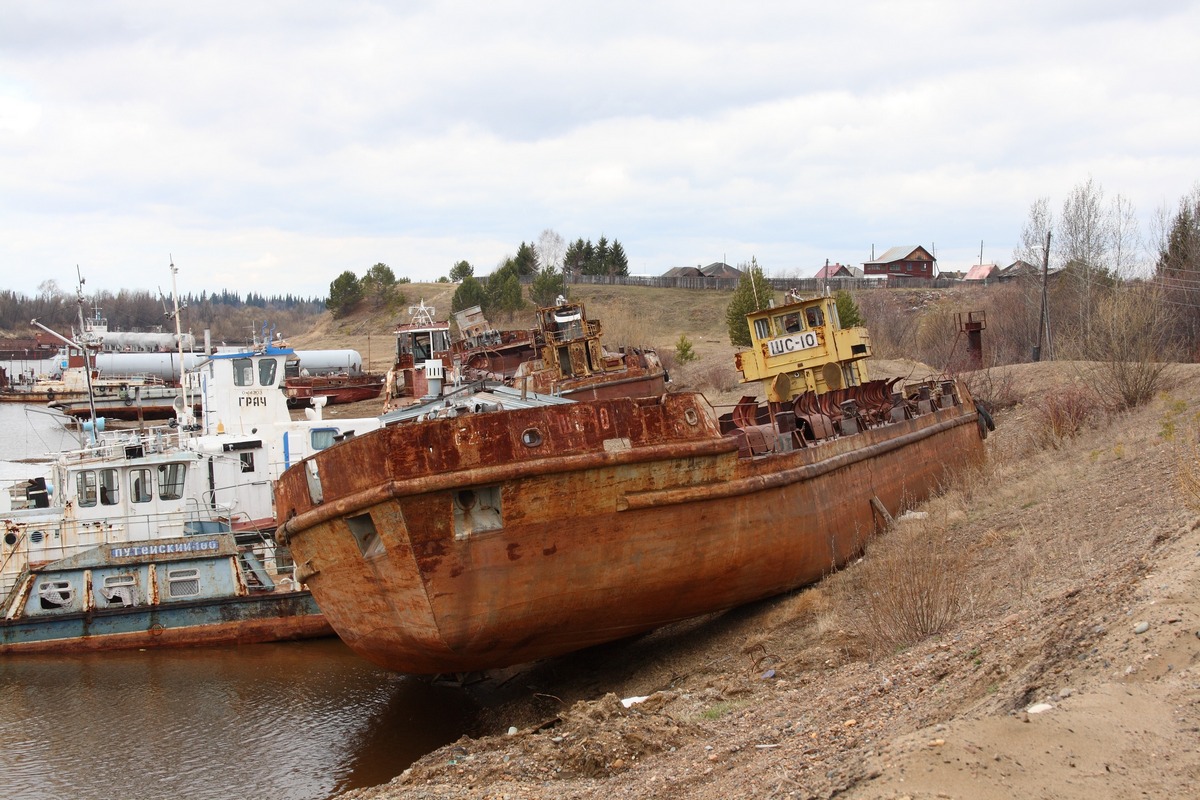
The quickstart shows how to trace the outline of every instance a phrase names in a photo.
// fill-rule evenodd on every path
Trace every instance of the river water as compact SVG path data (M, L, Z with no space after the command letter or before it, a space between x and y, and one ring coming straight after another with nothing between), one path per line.
M336 638L305 642L180 650L117 652L71 656L0 656L0 799L13 800L58 797L86 800L114 798L216 800L240 797L274 800L322 800L347 789L387 782L424 753L458 738L474 722L478 709L465 692L381 670L358 658ZM77 441L59 423L20 404L0 403L0 484L37 473L39 465L22 462Z

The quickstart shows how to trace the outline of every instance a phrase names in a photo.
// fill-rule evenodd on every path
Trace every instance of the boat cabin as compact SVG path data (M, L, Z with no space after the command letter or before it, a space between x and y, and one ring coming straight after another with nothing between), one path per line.
M385 391L389 404L393 397L423 398L434 392L433 388L439 388L446 369L451 364L451 342L449 321L438 322L434 318L435 308L424 304L423 299L418 306L409 307L411 322L399 324L394 332L396 343L395 363L389 374Z
M746 316L753 348L735 354L736 367L742 374L741 383L761 382L769 399L776 402L790 401L808 390L817 394L863 384L868 381L865 360L872 355L869 334L865 327L842 328L833 296L802 299L790 294L785 305L752 312Z

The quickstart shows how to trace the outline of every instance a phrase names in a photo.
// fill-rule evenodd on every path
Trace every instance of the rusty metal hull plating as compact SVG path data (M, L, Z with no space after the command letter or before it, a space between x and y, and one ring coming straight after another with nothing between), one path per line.
M735 438L721 435L714 414L701 396L682 392L648 400L612 400L472 416L383 429L326 450L285 473L277 488L277 507L287 521L283 533L315 598L340 637L360 655L391 670L438 674L492 668L558 655L776 594L816 581L858 552L881 523L872 505L876 499L892 514L929 496L950 469L981 460L984 453L975 409L968 396L956 405L812 446L755 457L740 457Z

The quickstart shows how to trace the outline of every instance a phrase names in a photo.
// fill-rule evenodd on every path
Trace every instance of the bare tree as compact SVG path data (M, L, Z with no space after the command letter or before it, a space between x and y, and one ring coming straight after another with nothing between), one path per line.
M1108 265L1112 235L1111 213L1105 208L1103 189L1089 176L1086 182L1076 185L1065 200L1056 238L1059 257L1066 273L1076 279L1080 292L1078 312L1080 334L1086 339L1090 331L1094 299L1099 284L1110 282L1112 272Z
M1041 266L1043 258L1043 250L1047 233L1053 230L1054 225L1053 212L1049 209L1049 197L1040 197L1031 204L1028 218L1021 232L1020 243L1013 253L1014 260L1022 260L1034 266Z
M1135 276L1139 270L1141 263L1139 255L1142 251L1142 238L1134 207L1129 199L1118 194L1114 198L1110 212L1111 230L1111 254L1112 270L1118 281L1125 281Z
M1030 348L1041 345L1039 322L1043 313L1043 281L1042 270L1046 256L1045 250L1048 236L1054 228L1054 220L1048 197L1042 196L1030 205L1029 216L1020 234L1020 244L1014 250L1014 259L1023 261L1037 269L1037 279L1021 279L1015 282L1018 286L1019 298L1008 298L1011 313L1020 315L1024 322L1014 320L1017 328L1028 327L1032 332L1027 341L1022 343L1023 347Z
M556 270L561 268L566 246L563 237L551 229L547 228L542 231L538 238L536 247L539 255L539 261L542 267Z

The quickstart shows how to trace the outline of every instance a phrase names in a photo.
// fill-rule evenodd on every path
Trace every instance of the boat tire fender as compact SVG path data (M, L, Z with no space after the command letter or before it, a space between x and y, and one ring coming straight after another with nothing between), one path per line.
M981 437L986 439L988 432L995 430L995 423L985 404L981 403L976 403L977 416Z
M47 389L47 397L48 401L54 401L56 396L53 389Z

